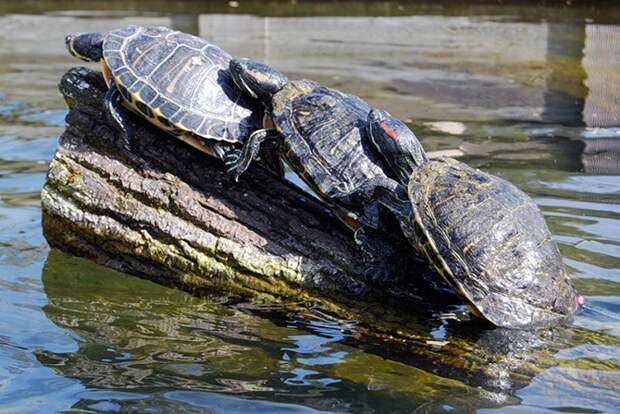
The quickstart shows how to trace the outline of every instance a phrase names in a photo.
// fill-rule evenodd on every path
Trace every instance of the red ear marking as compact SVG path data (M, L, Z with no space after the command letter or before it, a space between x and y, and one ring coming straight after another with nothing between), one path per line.
M263 82L266 80L266 76L263 74L253 69L249 71L250 75L255 78L258 82Z
M397 142L398 138L398 136L394 130L384 121L379 121L379 125L388 136L391 139L395 142Z

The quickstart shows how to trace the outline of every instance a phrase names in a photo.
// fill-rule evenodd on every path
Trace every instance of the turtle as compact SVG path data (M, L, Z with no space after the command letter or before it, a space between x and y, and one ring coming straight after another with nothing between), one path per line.
M230 60L230 71L234 82L244 93L263 104L267 120L271 121L262 129L255 132L243 145L241 152L232 154L225 161L236 180L248 167L264 141L269 140L277 143L273 149L334 212L355 234L355 240L366 254L368 265L367 273L375 282L389 277L385 266L391 266L389 242L382 236L390 222L383 214L383 204L399 210L409 204L404 187L393 177L386 174L384 164L364 136L371 107L360 98L329 88L310 80L289 81L285 75L265 64L245 58Z
M398 217L403 232L412 244L452 288L470 304L474 314L500 327L523 329L552 326L569 320L584 301L583 297L576 294L562 257L540 210L529 196L508 181L450 158L442 158L420 162L421 158L410 150L412 132L399 120L380 110L372 110L368 117L368 138L390 167L401 177L408 175L407 190L410 203L407 209L394 212Z
M236 147L262 126L260 108L253 100L248 99L235 88L228 69L231 56L219 47L195 36L163 27L148 27L131 25L108 33L77 33L68 35L65 40L67 48L71 55L85 61L101 62L104 77L109 89L105 97L105 105L115 123L119 126L126 144L130 142L134 132L124 107L164 130L206 153L223 160L226 154L240 150Z

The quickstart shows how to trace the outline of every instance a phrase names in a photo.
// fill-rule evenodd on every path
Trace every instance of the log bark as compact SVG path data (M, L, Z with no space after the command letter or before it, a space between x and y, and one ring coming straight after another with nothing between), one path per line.
M103 99L106 87L100 74L85 68L75 68L63 76L59 87L69 107L66 131L62 134L57 151L51 163L42 196L44 234L51 246L74 255L85 257L112 268L200 294L215 291L243 297L264 297L271 300L287 297L297 300L322 301L322 295L360 296L370 290L363 278L362 259L354 244L351 233L318 201L295 186L280 179L256 162L236 184L225 174L222 163L135 118L136 132L130 151L122 145L118 132L109 122L104 110Z

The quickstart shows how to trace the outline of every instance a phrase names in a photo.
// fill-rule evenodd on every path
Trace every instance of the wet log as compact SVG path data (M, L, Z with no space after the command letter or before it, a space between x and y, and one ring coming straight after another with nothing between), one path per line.
M42 196L44 234L51 246L74 255L81 256L115 269L196 293L223 292L231 295L272 300L282 298L321 300L317 293L356 296L368 291L363 275L362 259L354 244L351 233L317 200L293 185L277 177L257 163L235 184L226 174L221 162L154 128L136 118L136 134L130 150L123 146L117 130L109 122L102 105L106 87L100 74L85 68L75 68L63 76L59 86L69 108L66 131L62 134L57 151L51 163Z

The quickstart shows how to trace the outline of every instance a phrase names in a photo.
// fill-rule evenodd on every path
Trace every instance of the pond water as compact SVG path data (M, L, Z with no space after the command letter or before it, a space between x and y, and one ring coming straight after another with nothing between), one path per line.
M470 2L241 2L128 1L4 1L0 3L0 336L0 413L104 412L273 413L361 412L376 413L444 412L519 413L538 412L607 413L620 412L620 7L610 2L573 5L542 6L524 1L499 5ZM198 298L51 251L41 233L40 191L63 124L66 108L56 86L61 74L79 63L66 54L63 39L68 32L109 30L129 24L162 25L201 35L236 55L263 60L295 78L307 77L357 95L407 121L428 151L444 152L511 181L529 193L541 207L580 292L586 296L587 306L571 326L544 333L461 332L453 322L435 314L419 320L411 331L435 340L421 346L396 346L365 337L354 321L339 320L318 310L305 312L214 298ZM462 354L441 353L443 343L458 341Z

